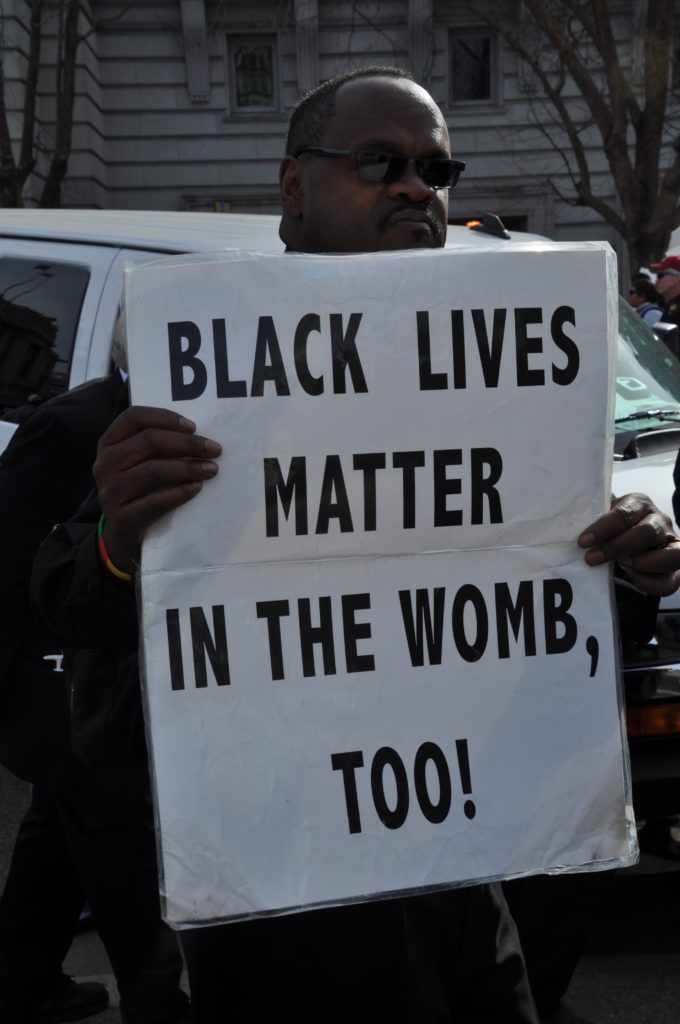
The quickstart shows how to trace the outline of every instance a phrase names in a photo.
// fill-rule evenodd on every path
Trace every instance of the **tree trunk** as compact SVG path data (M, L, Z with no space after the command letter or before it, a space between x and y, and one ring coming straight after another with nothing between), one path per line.
M67 169L71 151L75 92L76 54L79 42L78 25L81 6L81 0L63 0L66 14L58 56L56 110L56 133L54 150L38 206L42 208L60 207L61 203L61 188Z

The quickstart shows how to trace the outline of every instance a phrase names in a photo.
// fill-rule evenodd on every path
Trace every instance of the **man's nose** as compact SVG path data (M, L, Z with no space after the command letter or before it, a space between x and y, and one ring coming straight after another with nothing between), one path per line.
M405 195L410 201L419 202L434 199L436 190L425 184L418 172L414 161L410 160L406 169L401 177L387 185L387 194L392 198Z

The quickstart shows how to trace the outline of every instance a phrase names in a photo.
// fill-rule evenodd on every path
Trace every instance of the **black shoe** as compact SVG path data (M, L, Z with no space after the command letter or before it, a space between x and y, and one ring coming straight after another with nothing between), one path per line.
M97 982L76 982L64 974L58 987L52 994L41 1001L33 1008L32 1017L33 1024L60 1024L85 1018L105 1010L109 1002L109 995L105 986Z

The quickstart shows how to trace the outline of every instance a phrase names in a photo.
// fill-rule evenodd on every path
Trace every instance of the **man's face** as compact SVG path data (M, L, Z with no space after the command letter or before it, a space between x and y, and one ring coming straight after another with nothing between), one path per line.
M282 190L287 218L293 218L293 234L283 239L293 248L306 252L361 252L443 246L446 235L448 191L434 189L424 183L411 162L401 178L389 183L362 181L354 162L346 157L330 158L308 154L295 160L285 159L282 168ZM338 90L335 110L320 145L326 148L394 154L412 159L431 157L450 157L448 130L439 109L426 91L408 80L376 77L351 80Z
M666 271L659 271L655 285L656 289L662 297L666 303L677 297L680 293L680 275Z

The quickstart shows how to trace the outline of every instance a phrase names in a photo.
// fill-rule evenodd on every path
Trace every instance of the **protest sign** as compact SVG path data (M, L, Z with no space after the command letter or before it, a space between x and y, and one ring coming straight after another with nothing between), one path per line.
M427 251L335 257L242 254L176 259L131 269L126 280L132 400L175 409L224 446L219 472L193 501L157 523L145 541L140 586L148 732L152 755L166 915L173 925L241 918L530 872L628 863L636 849L623 752L608 568L588 568L574 539L610 504L616 304L614 257L605 243L545 244L478 251Z

